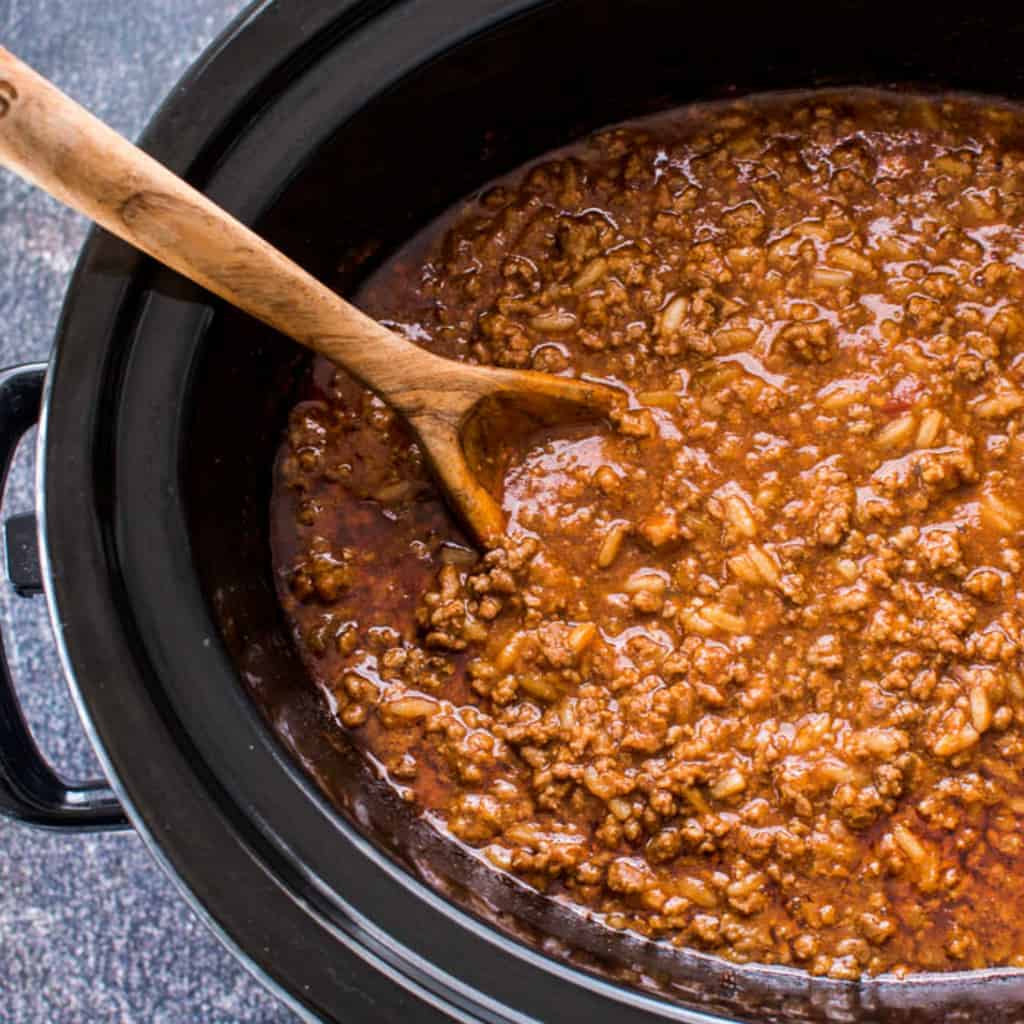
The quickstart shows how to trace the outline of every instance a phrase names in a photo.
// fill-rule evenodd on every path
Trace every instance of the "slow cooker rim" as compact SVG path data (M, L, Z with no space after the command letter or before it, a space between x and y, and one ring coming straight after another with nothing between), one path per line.
M47 376L44 412L39 441L39 477L37 486L40 505L41 552L43 552L47 598L63 661L71 681L76 679L67 633L73 628L63 621L60 610L69 603L62 588L66 585L59 572L55 572L47 542L57 530L50 530L50 510L46 503L48 473L43 463L50 456L46 444L51 415L55 406L56 382L62 345L58 344L56 357ZM234 45L232 34L252 27L256 19L280 8L274 0L253 5L208 53L154 120L145 141L158 152L168 143L167 135L173 117L183 115L185 97L189 90L196 87L205 69L221 55L229 44ZM120 249L119 245L94 231L83 254L70 291L79 293L88 285L95 296L95 267ZM104 767L111 769L111 781L122 797L127 797L127 789L107 756L107 751L78 682L73 682L72 689L91 736L104 759ZM919 975L913 979L915 986L924 984L977 983L988 977L1004 977L1011 973L1020 974L1014 969L994 969L990 971L959 972L955 974ZM143 825L142 832L154 853L166 865L164 854L143 820L143 814L128 799L126 803L135 822ZM69 303L58 337L58 342L85 318L72 321L73 305ZM371 8L377 13L393 5L386 3L362 4L346 3L347 8ZM327 4L322 4L326 25L337 12L337 5L331 5L334 15L326 15ZM307 39L312 37L311 20L306 23ZM192 902L198 902L189 889L186 896ZM172 866L172 876L182 873ZM142 260L133 260L136 270ZM206 908L197 908L207 918ZM705 1014L691 1019L709 1019ZM175 148L180 150L180 133ZM523 3L523 9L536 5ZM113 306L120 311L120 301ZM239 952L229 940L234 952ZM214 931L223 931L218 925ZM249 959L243 951L242 958Z

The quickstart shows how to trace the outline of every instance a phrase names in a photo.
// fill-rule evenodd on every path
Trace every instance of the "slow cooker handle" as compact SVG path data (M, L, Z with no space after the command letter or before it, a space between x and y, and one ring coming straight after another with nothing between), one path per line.
M131 827L116 796L104 780L75 785L64 781L42 756L28 728L15 691L2 641L0 636L0 814L28 824L46 828L95 831ZM45 364L27 364L0 371L0 495L16 447L24 433L38 422L46 368Z

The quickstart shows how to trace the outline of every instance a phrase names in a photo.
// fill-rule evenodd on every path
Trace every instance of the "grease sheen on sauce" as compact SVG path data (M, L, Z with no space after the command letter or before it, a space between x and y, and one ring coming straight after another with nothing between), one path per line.
M505 178L445 217L373 274L358 299L367 311L450 358L608 379L629 392L629 409L614 422L501 437L508 544L478 559L446 512L405 429L383 405L324 362L314 366L308 398L295 407L275 473L273 555L283 609L334 720L379 760L406 798L496 867L619 928L740 960L790 964L834 976L1024 964L1024 917L1015 894L1024 880L1024 438L1024 122L1018 108L975 100L850 92L777 96L688 108L607 130Z

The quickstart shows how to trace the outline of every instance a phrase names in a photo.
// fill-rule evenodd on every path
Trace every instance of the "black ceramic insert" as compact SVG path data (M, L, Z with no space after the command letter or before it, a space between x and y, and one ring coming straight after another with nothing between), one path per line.
M968 1020L1024 1013L1024 975L1012 970L841 983L613 938L481 873L469 861L439 857L435 838L389 802L369 769L342 744L316 740L321 714L283 632L270 581L266 535L271 459L304 358L294 346L230 311L106 235L94 232L74 281L43 399L42 565L68 671L109 775L134 823L238 954L293 1005L324 1019L631 1022L644 1020L865 1021ZM771 88L898 83L1019 95L1024 91L1024 20L1004 10L856 4L682 4L675 0L403 0L283 0L256 5L214 46L162 109L145 141L153 152L314 272L343 286L355 283L358 253L384 254L454 200L506 169L607 122L694 100ZM542 931L563 936L561 946L543 953L534 942ZM276 733L250 698L254 692L269 710Z

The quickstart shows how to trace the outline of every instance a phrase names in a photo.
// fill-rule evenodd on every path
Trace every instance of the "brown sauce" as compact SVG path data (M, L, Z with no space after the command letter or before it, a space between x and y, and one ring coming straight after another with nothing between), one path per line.
M607 379L628 392L631 407L612 424L565 426L510 444L504 497L509 541L480 559L447 513L403 425L375 398L324 362L315 365L308 399L295 408L276 468L272 552L282 604L310 672L338 723L381 763L404 797L494 866L619 928L743 961L786 963L836 977L1024 964L1024 659L1024 117L1018 109L964 98L939 99L856 92L771 97L683 109L605 131L499 182L429 229L372 276L357 299L368 312L433 350L456 359Z

